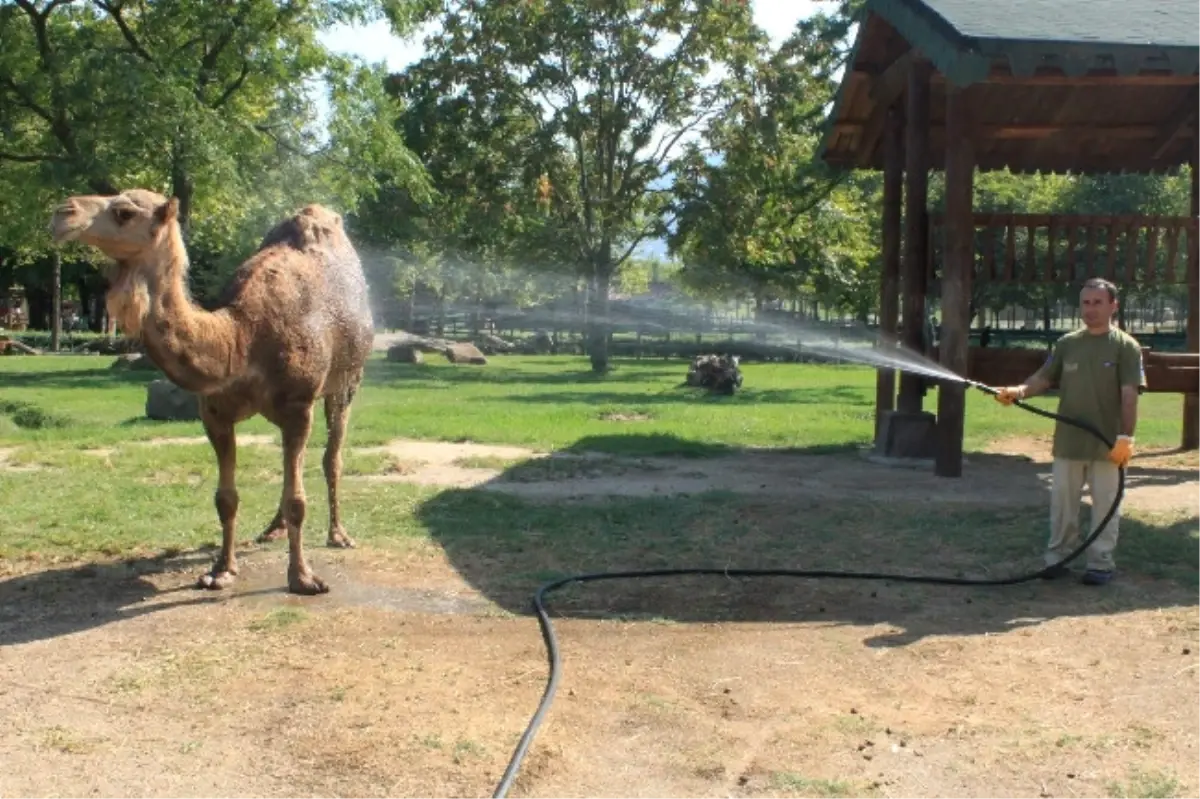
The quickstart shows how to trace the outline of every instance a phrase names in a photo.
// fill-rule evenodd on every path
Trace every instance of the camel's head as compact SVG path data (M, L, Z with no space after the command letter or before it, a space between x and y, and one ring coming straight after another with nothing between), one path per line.
M118 262L125 262L144 259L138 257L160 248L165 240L164 233L176 220L178 203L176 199L169 199L148 190L134 189L112 196L91 195L70 197L56 209L51 221L51 232L56 242L76 240L97 248Z
M173 240L170 233L177 230L178 201L147 190L133 189L114 196L87 195L70 197L56 209L52 217L50 228L55 242L78 241L96 248L114 260L116 267L106 299L110 311L128 335L136 335L148 308L147 283L152 276L173 260Z

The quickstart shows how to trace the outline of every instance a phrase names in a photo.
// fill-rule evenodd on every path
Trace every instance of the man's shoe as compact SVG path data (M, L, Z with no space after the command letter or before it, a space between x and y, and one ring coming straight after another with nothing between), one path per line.
M1112 570L1087 569L1082 578L1082 582L1087 585L1104 585L1109 583L1113 577L1114 573Z
M1045 569L1041 575L1042 579L1050 580L1064 577L1070 575L1070 569L1062 563L1058 563Z

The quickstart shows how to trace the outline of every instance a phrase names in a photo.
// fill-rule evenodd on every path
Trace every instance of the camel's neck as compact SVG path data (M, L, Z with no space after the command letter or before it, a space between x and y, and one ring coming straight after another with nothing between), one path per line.
M233 321L227 311L208 312L194 304L187 289L187 256L179 229L173 225L168 235L171 257L168 266L146 271L153 276L147 286L149 305L142 326L142 338L148 354L172 382L189 391L204 394L219 388L238 376L245 369L245 348L241 346Z

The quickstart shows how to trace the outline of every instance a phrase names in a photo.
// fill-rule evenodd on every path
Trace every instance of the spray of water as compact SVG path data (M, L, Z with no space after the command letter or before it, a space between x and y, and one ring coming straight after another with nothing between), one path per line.
M600 323L615 331L638 331L648 336L712 333L713 308L675 291L665 296L645 295L610 303L608 313L597 314L594 302L589 302L583 314L576 303L587 300L586 281L547 270L501 270L460 257L443 259L436 272L436 279L451 295L495 297L520 292L534 303L527 307L488 301L485 313L502 328L510 326L532 330ZM783 321L739 320L732 324L738 334L748 334L778 350L917 374L941 381L963 383L967 380L927 357L896 344L888 346L881 345L878 334L860 323L834 325L791 317ZM369 270L372 264L400 262L394 255L363 251L362 257ZM438 309L425 302L413 306L417 316L427 319L437 315Z

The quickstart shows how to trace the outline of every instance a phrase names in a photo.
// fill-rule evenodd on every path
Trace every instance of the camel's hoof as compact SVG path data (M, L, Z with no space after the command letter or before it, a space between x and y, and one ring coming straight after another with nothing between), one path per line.
M235 573L228 571L213 571L200 576L197 583L197 587L212 590L221 590L229 587L235 582Z
M329 586L312 572L298 573L289 572L288 584L290 593L302 595L317 595L329 592Z
M287 531L286 527L278 527L266 530L256 539L256 543L269 543L287 537Z
M331 530L327 539L327 546L331 548L354 548L356 545L353 539L342 530Z

